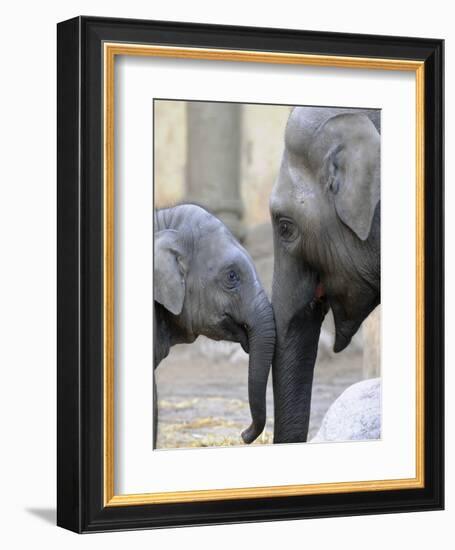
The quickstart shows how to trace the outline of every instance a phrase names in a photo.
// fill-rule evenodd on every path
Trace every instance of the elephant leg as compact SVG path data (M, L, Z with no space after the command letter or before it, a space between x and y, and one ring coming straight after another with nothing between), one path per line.
M155 376L153 378L153 448L156 449L157 447L158 422L158 405L157 390L157 386Z

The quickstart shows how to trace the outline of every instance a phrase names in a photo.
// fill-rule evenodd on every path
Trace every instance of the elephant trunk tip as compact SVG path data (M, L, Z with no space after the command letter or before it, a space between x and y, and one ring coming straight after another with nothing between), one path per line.
M241 434L242 439L245 444L250 444L256 440L262 432L265 426L265 421L262 427L263 428L258 428L254 422L247 428Z

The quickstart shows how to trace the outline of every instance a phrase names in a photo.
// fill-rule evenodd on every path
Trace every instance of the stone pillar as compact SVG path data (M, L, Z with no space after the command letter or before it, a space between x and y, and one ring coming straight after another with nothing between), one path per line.
M186 199L207 208L211 212L221 219L230 229L237 238L244 240L244 228L242 223L243 211L240 189L240 157L241 135L241 105L227 103L187 102L187 140Z
M363 341L363 374L365 379L380 377L381 373L380 363L381 357L381 308L380 304L365 320L362 325Z

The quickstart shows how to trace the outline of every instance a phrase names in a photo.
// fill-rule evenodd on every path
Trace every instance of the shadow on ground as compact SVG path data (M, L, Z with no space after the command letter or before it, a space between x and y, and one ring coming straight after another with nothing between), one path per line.
M26 508L26 512L44 521L53 525L56 525L56 508Z

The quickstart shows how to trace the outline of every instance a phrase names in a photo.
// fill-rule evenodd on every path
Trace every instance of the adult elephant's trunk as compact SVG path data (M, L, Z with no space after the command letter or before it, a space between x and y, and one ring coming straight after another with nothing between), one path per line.
M262 289L256 297L250 311L252 312L247 320L247 326L249 346L249 362L248 385L249 401L252 419L252 424L241 433L243 441L248 444L254 441L264 430L266 419L266 393L267 383L275 347L275 327L272 307L264 291Z
M311 404L311 398L314 368L316 359L321 326L325 313L325 308L323 302L316 302L306 307L302 314L286 325L277 326L277 342L273 364L273 383L275 412L274 435L274 443L282 443L303 442L307 441Z
M318 275L288 254L275 254L275 261L272 304L274 311L276 327L276 346L272 369L274 400L274 443L303 442L307 440L310 412L312 384L321 326L327 309L327 304L322 292L318 292Z

